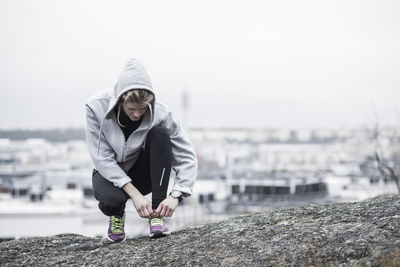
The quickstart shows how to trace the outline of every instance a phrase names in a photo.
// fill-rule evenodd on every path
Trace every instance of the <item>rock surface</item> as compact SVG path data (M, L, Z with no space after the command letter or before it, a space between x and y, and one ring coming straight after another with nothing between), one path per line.
M152 239L145 237L127 240L121 243L112 243L104 239L87 237L71 234L63 234L54 236L13 240L0 243L0 266L22 265L27 266L59 265L68 266L230 266L384 266L400 266L400 196L386 196L355 203L341 203L277 209L271 211L236 217L220 222L182 230L164 238Z

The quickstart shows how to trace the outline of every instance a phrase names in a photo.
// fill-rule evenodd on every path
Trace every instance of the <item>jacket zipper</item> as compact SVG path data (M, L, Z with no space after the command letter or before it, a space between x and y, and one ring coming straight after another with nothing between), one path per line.
M145 131L147 131L149 127L146 127L148 128L138 130L138 129L133 132L132 133L124 143L123 151L122 152L121 160L122 162L125 154L125 152L129 138L136 132ZM125 140L125 136L124 133L118 124L113 120L112 121L117 128L119 129L122 134L124 140ZM145 144L147 136L147 133L145 134L144 143L142 147L143 151L145 148Z
M125 140L123 150L122 152L121 161L125 160L124 159L125 151L127 146L127 142Z

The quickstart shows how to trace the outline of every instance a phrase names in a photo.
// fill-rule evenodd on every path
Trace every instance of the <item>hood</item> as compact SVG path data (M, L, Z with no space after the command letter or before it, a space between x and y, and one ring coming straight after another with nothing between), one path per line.
M151 81L149 76L146 70L139 60L134 58L130 58L126 64L122 72L119 77L117 82L114 87L112 97L110 101L108 109L105 115L106 118L113 109L122 95L126 92L132 89L145 89L151 92L154 97L151 103L151 107L150 112L154 111L155 99L155 94L153 90Z
M150 126L154 118L155 101L155 94L152 88L152 84L149 76L143 65L140 62L140 61L134 58L130 58L126 64L118 80L113 89L112 95L110 100L108 109L103 118L100 124L100 127L98 139L98 149L97 151L99 155L101 140L101 136L104 120L109 117L115 106L118 102L121 96L126 92L132 89L145 89L149 91L154 95L153 99L149 105L148 111L150 114L146 117L148 118L147 122L148 122Z

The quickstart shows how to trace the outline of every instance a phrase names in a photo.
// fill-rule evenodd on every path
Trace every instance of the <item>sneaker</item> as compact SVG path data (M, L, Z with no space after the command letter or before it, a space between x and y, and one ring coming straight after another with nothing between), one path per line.
M120 242L125 240L126 239L124 230L125 214L124 212L124 214L122 217L116 216L110 216L108 232L108 239L113 242Z
M161 237L169 235L171 233L168 228L163 217L161 217L155 213L154 212L150 219L149 217L150 231L150 237Z

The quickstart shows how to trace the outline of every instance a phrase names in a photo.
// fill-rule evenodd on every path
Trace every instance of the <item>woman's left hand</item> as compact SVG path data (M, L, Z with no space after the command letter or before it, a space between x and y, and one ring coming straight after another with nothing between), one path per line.
M160 215L162 217L171 217L179 203L179 200L169 195L168 197L161 202L156 210L156 213Z

